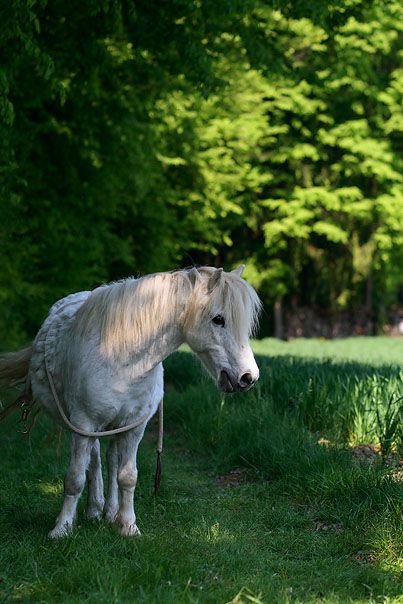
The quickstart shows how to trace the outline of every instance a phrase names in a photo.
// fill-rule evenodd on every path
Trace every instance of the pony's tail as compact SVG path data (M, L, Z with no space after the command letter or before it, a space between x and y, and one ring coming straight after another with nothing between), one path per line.
M0 354L0 386L5 387L10 387L26 383L28 378L28 371L33 349L32 345L15 352Z
M0 354L0 387L10 387L25 384L24 393L19 395L14 402L3 409L0 402L0 422L10 415L20 409L24 423L25 423L34 403L29 382L28 375L29 365L33 349L31 345L16 352ZM25 433L29 433L33 425L33 423L29 427L25 425Z

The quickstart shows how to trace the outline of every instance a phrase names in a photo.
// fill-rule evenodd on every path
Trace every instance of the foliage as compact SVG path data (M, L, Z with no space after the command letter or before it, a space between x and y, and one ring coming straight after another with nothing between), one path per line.
M400 154L402 70L399 66L400 3L340 0L286 3L230 0L225 2L176 0L168 4L109 0L76 3L17 0L0 6L0 46L3 58L0 73L0 326L4 343L13 344L32 336L53 300L74 290L92 287L105 280L201 262L231 266L245 259L251 280L269 305L279 298L286 304L316 304L332 313L352 305L365 305L369 317L381 321L387 309L398 302L401 290L402 236L401 158Z
M399 155L398 134L402 124L401 112L385 92L385 87L394 89L402 71L395 68L398 55L397 5L392 3L387 7L373 9L364 22L351 18L333 37L306 20L286 21L278 16L279 28L286 32L288 53L293 69L289 75L276 78L267 91L268 138L265 147L272 178L258 203L262 243L254 254L257 279L267 297L294 293L302 303L315 304L338 310L352 304L367 303L369 313L395 301L401 278L403 206L401 196L401 159ZM388 135L390 119L396 129L393 136Z

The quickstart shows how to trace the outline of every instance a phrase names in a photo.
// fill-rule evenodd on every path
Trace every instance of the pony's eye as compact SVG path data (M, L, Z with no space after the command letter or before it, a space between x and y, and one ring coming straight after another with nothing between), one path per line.
M225 320L223 316L221 315L216 315L212 320L215 325L218 325L224 327L225 325Z

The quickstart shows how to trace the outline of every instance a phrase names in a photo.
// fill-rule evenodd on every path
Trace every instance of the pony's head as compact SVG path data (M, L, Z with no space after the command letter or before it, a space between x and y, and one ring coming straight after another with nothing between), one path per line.
M261 303L254 289L241 276L244 267L242 266L231 272L209 267L193 268L186 272L192 289L186 306L184 318L184 339L200 359L220 388L223 392L246 391L259 379L259 370L249 343L249 338L256 328Z

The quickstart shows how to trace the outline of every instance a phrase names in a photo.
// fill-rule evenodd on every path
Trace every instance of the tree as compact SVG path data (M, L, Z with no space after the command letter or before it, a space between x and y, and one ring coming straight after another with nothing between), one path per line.
M0 154L2 167L0 185L0 324L3 344L13 344L32 335L52 302L62 295L112 278L164 269L194 261L231 264L247 258L251 277L269 304L311 290L306 301L334 307L354 301L352 284L369 282L364 250L373 253L372 292L386 285L389 305L396 299L399 275L391 266L400 258L397 162L401 74L396 67L397 47L392 25L398 10L396 2L370 9L372 2L345 0L281 3L254 0L221 2L176 0L169 3L114 1L75 3L18 0L0 5L0 45L4 59L0 75ZM304 288L305 275L311 273L315 287ZM365 69L360 69L363 47L366 52Z

